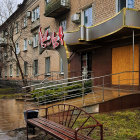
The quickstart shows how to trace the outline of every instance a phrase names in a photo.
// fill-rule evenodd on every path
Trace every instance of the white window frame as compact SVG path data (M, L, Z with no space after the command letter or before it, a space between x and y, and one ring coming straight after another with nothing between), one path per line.
M88 8L92 8L92 24L90 26L86 26L88 27L92 26L94 24L93 21L94 20L93 17L93 5L91 5L85 8L86 9L81 10L81 25L85 25L85 10L90 9Z
M60 74L64 74L64 67L62 58L60 58Z
M27 38L25 38L24 41L24 51L27 51L27 47L28 43L27 42Z
M45 73L46 75L50 75L51 64L50 57L46 57L45 60ZM48 61L49 59L49 64L47 63Z
M118 6L119 0L116 0L116 13L120 12L119 11ZM128 0L126 0L126 8L128 8ZM134 6L135 6L135 0L134 1ZM121 10L120 9L120 11L121 11ZM134 8L134 7L133 7L133 8Z
M46 3L48 3L52 0L46 0Z
M16 54L18 55L20 52L19 43L16 43Z
M11 78L13 75L13 68L12 64L10 64L9 69L9 74Z
M27 27L27 17L25 16L23 20L23 26L24 28Z
M32 10L32 22L33 22L39 19L40 17L40 7L39 6L37 7L36 8Z
M38 46L39 42L39 38L38 33L37 33L33 35L33 48L39 47Z
M59 26L62 26L63 27L63 31L66 31L67 27L67 22L66 18L64 19L59 22ZM64 27L65 24L65 29Z

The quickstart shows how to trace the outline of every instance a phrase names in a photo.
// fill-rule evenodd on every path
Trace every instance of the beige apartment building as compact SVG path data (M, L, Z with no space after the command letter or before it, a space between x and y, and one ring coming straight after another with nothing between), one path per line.
M133 70L139 71L139 45L138 41L140 25L139 17L140 1L138 0L70 0L24 0L23 2L17 10L0 28L1 34L9 21L14 19L17 23L15 28L16 30L18 25L22 26L22 32L21 36L17 45L19 48L19 55L21 55L20 61L22 65L22 68L27 76L28 77L32 77L40 79L43 79L52 72L58 72L60 77L63 75L64 71L62 59L59 57L59 53L55 50L50 50L46 49L41 55L40 52L40 47L38 41L38 30L41 26L43 32L47 29L51 32L58 32L60 26L62 26L64 31L64 36L65 46L68 50L67 54L68 70L66 72L71 76L81 75L84 67L89 71L93 72L95 77L97 76L131 70L132 61L127 59L128 58L132 58L131 48L132 42L132 31L135 31L134 37L137 37L134 42L135 48L135 67ZM4 77L15 79L21 78L18 75L18 71L14 70L17 65L13 66L9 60L2 75ZM125 63L129 63L129 66L123 64ZM19 32L15 34L15 39ZM26 59L23 62L22 58ZM27 70L26 65L29 65ZM109 82L113 79L108 79ZM9 57L5 58L9 59Z
M3 51L3 55L1 56L3 60L4 64L2 70L2 77L7 79L14 80L21 80L21 76L19 68L16 61L15 56L13 52L7 44L8 40L10 43L8 35L10 31L6 29L12 26L10 26L13 22L14 24L14 34L13 32L14 37L13 37L16 48L16 53L18 57L21 66L25 79L32 80L42 80L45 78L53 76L53 78L63 77L63 65L60 57L59 56L58 52L54 50L47 50L40 54L39 39L38 30L39 32L39 27L43 27L42 28L43 33L49 26L46 22L47 20L44 14L46 2L43 0L24 0L23 2L18 8L13 15L10 16L4 24L0 26L1 38L5 41L1 41L1 48Z

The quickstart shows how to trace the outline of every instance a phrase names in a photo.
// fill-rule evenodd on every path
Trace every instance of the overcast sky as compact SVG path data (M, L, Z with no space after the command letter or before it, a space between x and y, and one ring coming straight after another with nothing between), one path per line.
M19 4L23 2L23 0L17 0L17 4Z

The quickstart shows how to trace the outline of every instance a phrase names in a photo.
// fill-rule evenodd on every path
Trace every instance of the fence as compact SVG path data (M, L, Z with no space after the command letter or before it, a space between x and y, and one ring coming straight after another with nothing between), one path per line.
M127 71L119 73L113 74L112 74L96 77L86 78L82 76L69 78L67 79L57 80L48 82L44 82L44 81L39 84L23 87L23 92L24 92L28 95L29 94L33 101L35 102L31 104L35 104L39 106L41 105L59 102L69 103L72 104L76 104L79 106L83 106L101 102L129 94L136 92L139 90L139 71ZM31 92L27 93L27 89L31 88ZM27 98L26 103L29 102Z

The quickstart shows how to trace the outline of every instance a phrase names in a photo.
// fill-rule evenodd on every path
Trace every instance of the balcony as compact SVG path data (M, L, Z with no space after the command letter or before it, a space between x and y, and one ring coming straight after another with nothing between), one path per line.
M65 42L69 45L73 45L74 50L75 48L75 44L80 46L82 45L80 44L87 45L94 42L96 44L95 47L97 44L105 45L107 46L114 43L118 43L121 41L127 41L131 40L133 31L135 31L135 39L139 40L140 34L140 11L138 10L125 8L111 18L108 19L101 23L90 27L80 26L79 30L78 30L74 32L67 32L64 34L64 38Z
M70 10L70 0L51 0L50 2L46 4L45 16L47 17L51 17L55 18L58 17L67 12Z

